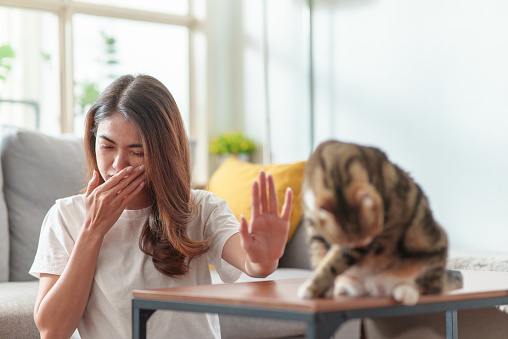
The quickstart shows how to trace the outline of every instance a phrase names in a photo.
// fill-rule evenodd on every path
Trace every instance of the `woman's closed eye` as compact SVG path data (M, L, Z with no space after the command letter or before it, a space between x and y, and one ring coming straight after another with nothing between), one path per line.
M131 151L130 153L135 156L139 157L143 157L144 156L144 152L142 151ZM108 145L102 144L101 143L100 148L106 150L111 150L115 148L116 147Z

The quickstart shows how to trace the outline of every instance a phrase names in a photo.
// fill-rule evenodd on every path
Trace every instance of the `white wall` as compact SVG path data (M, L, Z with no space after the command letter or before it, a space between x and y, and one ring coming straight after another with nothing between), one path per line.
M307 28L302 24L306 18L305 0L291 0L267 1L266 18L268 35L267 52L269 56L267 67L269 71L268 84L264 79L265 66L263 57L265 52L265 43L263 31L264 13L263 0L209 0L210 52L210 114L213 119L210 137L227 130L241 130L256 141L258 148L252 160L256 162L263 162L263 152L270 152L272 163L283 163L307 158L311 151L310 142L310 129L307 50L308 46ZM271 150L264 149L266 135L271 139ZM269 128L266 124L267 106L269 111ZM269 92L267 105L266 84Z
M508 158L508 113L508 20L508 3L504 1L438 0L389 0L385 1L315 1L316 109L316 137L318 141L331 137L379 146L397 163L411 173L429 197L435 216L448 232L452 247L459 249L506 251L508 235Z

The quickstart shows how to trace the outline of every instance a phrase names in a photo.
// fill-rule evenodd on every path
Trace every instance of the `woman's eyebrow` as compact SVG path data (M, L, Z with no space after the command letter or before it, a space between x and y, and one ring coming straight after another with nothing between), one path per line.
M103 139L107 141L116 145L116 143L114 141L102 134L98 136L100 137L99 138Z
M102 134L98 136L100 137L99 138L103 139L115 145L117 145L116 142L115 142L111 139ZM132 144L128 145L128 148L141 148L143 147L142 144Z
M127 146L129 147L127 148L140 148L144 147L140 144L132 144Z

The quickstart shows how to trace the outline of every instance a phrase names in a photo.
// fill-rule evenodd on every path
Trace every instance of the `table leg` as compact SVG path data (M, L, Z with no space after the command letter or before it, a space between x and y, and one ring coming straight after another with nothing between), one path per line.
M345 319L341 316L336 314L316 314L312 321L307 321L307 326L306 339L327 339L331 338L340 325L344 323Z
M458 327L457 314L457 310L450 310L446 311L446 338L449 339L458 339Z
M147 322L150 317L156 310L151 310L141 309L134 307L132 311L132 335L133 339L146 339L146 326Z

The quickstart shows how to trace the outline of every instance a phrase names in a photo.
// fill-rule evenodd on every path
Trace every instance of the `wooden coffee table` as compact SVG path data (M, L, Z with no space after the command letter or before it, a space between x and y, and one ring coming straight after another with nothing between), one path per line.
M397 316L439 312L443 312L446 317L446 334L448 339L458 339L457 320L457 310L479 308L508 304L508 273L484 271L462 271L464 278L464 288L439 295L422 296L416 306L403 306L388 297L338 297L331 299L320 299L302 300L297 297L297 289L306 279L295 279L181 287L149 290L134 290L132 304L133 318L133 338L146 338L146 322L157 309L224 314L242 316L302 321L307 323L307 338L329 338L339 326L347 320L355 318Z

